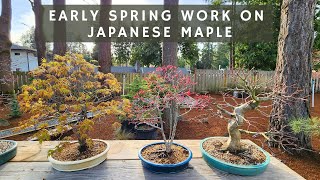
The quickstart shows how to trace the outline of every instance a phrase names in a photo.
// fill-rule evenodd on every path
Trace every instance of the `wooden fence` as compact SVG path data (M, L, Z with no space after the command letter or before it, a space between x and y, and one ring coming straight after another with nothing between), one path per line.
M204 91L216 93L229 89L234 88L241 88L241 81L238 75L243 77L247 73L239 71L221 70L205 70L197 69L194 74L190 74L192 80L197 84L193 86L192 90L196 92L204 92ZM272 89L274 80L274 71L255 71L250 73L248 79L254 81L258 81L257 83L262 87L261 90L264 91L268 91ZM122 83L124 83L124 87L129 84L133 81L134 77L141 75L137 73L118 73L114 76ZM313 72L312 77L315 83L315 92L320 94L320 73Z
M194 74L190 74L192 80L197 84L193 86L192 90L196 92L204 92L202 91L212 92L216 93L231 88L241 88L240 82L241 83L240 79L237 74L244 76L244 73L239 71L221 70L203 70L197 69ZM264 88L261 90L270 90L273 85L273 81L274 71L255 71L250 74L248 80L256 80ZM13 86L16 91L20 89L22 85L30 83L31 79L27 72L13 72L14 82ZM137 76L142 76L138 73L115 73L115 77L117 78L119 82L124 83L124 87L133 82L134 78ZM315 92L320 93L320 73L313 72L312 76L315 83ZM3 92L3 88L0 84L0 92ZM143 74L144 77L147 74Z
M12 84L13 88L16 92L21 89L22 86L26 84L29 84L31 81L31 79L28 73L26 72L12 72L13 78ZM2 85L0 82L0 92L8 91L5 89L5 85Z
M198 68L195 72L193 81L197 83L194 88L195 91L198 92L204 91L213 92L217 93L218 92L233 88L237 88L241 89L241 84L242 82L240 78L241 77L243 78L248 75L248 80L250 81L254 81L262 87L261 90L266 91L272 89L272 80L274 75L274 71L251 71L247 73L243 71L219 70L198 70Z

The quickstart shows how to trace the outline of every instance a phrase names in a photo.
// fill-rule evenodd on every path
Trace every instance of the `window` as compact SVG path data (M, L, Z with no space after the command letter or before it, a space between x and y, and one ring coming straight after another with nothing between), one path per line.
M16 56L20 56L20 53L15 53Z

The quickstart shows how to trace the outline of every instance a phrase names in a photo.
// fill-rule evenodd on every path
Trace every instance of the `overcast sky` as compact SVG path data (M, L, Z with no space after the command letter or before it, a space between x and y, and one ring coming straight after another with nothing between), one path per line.
M34 26L34 15L30 5L29 0L12 0L12 22L11 37L11 41L14 43L18 43L21 37L21 35L25 33L30 27ZM132 4L141 5L159 5L163 4L163 0L113 0L112 4L119 4L124 5L128 4L128 5ZM99 0L66 0L66 4L68 5L75 4L97 4L101 1ZM179 3L184 5L187 4L196 4L194 5L206 4L205 0L180 0ZM52 4L52 0L42 0L43 4L49 5ZM0 4L0 12L1 10L1 2Z

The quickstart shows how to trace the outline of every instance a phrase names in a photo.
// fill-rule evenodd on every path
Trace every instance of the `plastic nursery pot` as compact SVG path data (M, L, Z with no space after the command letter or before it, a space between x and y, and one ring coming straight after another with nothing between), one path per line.
M0 154L0 165L1 165L7 162L16 156L17 152L17 143L16 141L8 140L0 140L0 142L3 141L1 142L5 141L3 142L9 142L13 144L10 148L5 151L4 153Z
M258 146L254 145L266 156L266 160L261 164L255 165L239 165L228 163L212 156L206 152L203 148L203 143L208 140L211 139L218 139L215 137L211 137L205 139L201 141L200 145L200 149L202 154L202 156L207 163L210 167L213 167L226 172L233 174L245 176L253 176L258 175L264 172L268 165L270 161L270 157L268 153Z
M74 161L61 161L53 159L50 155L48 158L49 162L51 162L53 168L59 171L77 171L86 169L94 167L98 165L107 159L107 154L110 148L110 144L104 141L96 139L93 140L95 141L99 141L105 143L107 146L107 148L101 153L97 155L86 159Z
M157 129L146 124L140 124L135 127L136 135L135 139L140 140L152 140L156 139L157 135Z
M146 148L153 145L160 144L164 144L164 142L157 142L159 143L155 143L149 144L140 149L138 155L143 167L153 172L158 173L176 173L181 171L187 168L188 166L189 161L192 159L192 153L190 149L184 146L179 144L173 143L175 145L180 146L187 150L189 153L189 155L187 159L182 162L175 164L159 164L151 162L142 157L142 151Z
M135 124L134 123L130 123L130 121L129 120L125 120L121 122L121 130L124 131L133 133L135 130Z

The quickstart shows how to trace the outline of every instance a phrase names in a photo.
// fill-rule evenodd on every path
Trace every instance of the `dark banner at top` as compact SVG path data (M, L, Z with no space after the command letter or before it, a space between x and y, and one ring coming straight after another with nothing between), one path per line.
M47 42L57 42L61 41L74 42L101 42L112 41L123 42L168 41L175 42L189 40L200 42L270 42L273 38L273 11L272 6L250 6L238 5L234 6L186 5L174 6L152 5L116 5L108 6L86 5L51 6L43 6L42 29Z

